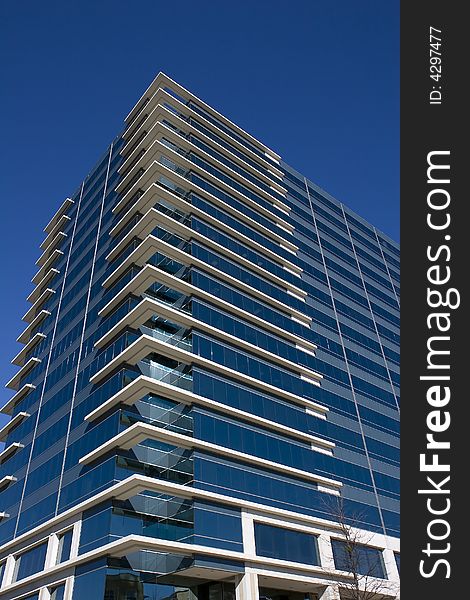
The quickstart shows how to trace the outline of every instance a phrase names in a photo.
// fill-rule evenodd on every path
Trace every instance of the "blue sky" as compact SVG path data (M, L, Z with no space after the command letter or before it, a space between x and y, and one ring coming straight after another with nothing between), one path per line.
M396 240L399 236L399 0L269 0L226 2L207 0L170 2L161 0L17 0L0 3L0 75L2 83L0 106L2 112L0 193L2 200L0 245L2 270L0 372L3 383L18 369L9 363L21 346L14 341L25 326L20 320L28 306L26 302L44 234L42 230L63 199L73 191L120 128L124 117L160 69L279 153L283 159ZM0 406L12 395L0 385Z

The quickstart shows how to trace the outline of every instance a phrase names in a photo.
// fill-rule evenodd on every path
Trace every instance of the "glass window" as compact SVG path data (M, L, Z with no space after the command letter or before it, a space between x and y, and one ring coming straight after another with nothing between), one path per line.
M400 553L395 552L394 555L398 571L399 575L400 573Z
M255 523L255 531L256 551L258 555L278 559L292 561L306 564L317 565L319 564L317 541L316 536L309 534L263 524Z
M57 564L67 561L70 557L72 539L73 533L73 529L69 529L59 535L59 542L57 560Z
M50 588L50 600L62 600L64 599L65 591L65 584L60 584L60 585Z
M0 586L1 588L5 567L5 561L1 562L0 563Z
M13 577L13 582L15 582L38 572L44 568L45 560L47 549L47 542L34 547L16 557L15 566Z
M381 550L364 545L352 542L348 543L338 540L332 540L332 547L335 566L337 569L350 572L355 572L361 575L370 576L386 579L385 567Z

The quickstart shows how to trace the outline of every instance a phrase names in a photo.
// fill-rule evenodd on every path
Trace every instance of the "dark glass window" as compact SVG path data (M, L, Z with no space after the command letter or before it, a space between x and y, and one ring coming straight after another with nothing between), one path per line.
M400 553L395 552L394 555L398 571L400 574Z
M277 527L256 523L255 526L255 533L256 551L258 555L278 559L285 560L314 565L319 565L319 560L317 542L316 536L304 533Z
M73 532L74 530L70 529L59 535L59 542L57 560L57 564L67 561L70 557Z
M335 566L339 570L351 572L355 572L361 575L371 576L386 579L385 569L381 550L364 545L355 543L348 543L338 540L332 540L332 547Z
M62 585L55 586L51 588L50 589L50 600L62 600L64 599L65 591L65 584L60 584Z
M38 572L44 568L47 547L47 543L43 543L17 556L15 566L13 577L13 582L20 580Z

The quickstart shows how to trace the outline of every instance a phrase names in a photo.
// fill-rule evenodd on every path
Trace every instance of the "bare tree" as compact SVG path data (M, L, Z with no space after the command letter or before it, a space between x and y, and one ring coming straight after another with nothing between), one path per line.
M333 556L336 566L341 570L349 572L352 576L352 580L340 583L339 588L342 599L353 600L390 600L398 598L398 586L380 577L385 568L380 553L375 554L367 547L374 534L368 534L360 525L366 521L360 514L347 515L342 497L337 497L328 501L328 511L331 517L339 526L339 536Z

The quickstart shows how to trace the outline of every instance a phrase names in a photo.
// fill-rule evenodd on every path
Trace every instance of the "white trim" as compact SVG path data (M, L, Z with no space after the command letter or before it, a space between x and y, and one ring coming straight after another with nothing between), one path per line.
M156 314L170 319L178 324L204 332L237 347L269 361L277 364L297 375L302 375L316 380L321 376L312 369L293 362L276 354L205 323L194 318L190 315L150 298L143 298L140 303L130 311L95 343L95 347L103 347L111 341L123 329L127 326L136 329L147 322L152 316Z
M31 280L36 285L40 282L48 270L59 256L64 255L63 251L55 249L50 255L44 264L40 268L36 274L35 274Z
M143 334L90 378L92 384L98 383L118 366L124 363L134 365L147 356L155 352L182 363L189 365L198 365L223 374L235 380L293 402L302 406L310 406L310 401L293 393L272 385L261 380L244 374L213 361L200 356L147 335ZM313 385L320 385L312 380Z
M134 265L143 267L147 264L147 260L155 253L158 252L187 266L193 266L202 270L213 277L223 282L227 283L236 289L241 290L246 294L263 301L284 313L287 317L292 315L308 324L312 323L312 318L298 310L285 304L279 300L257 289L205 262L152 235L148 235L145 239L105 280L102 285L109 288L113 283L129 266Z
M142 295L152 284L158 282L184 294L190 296L194 296L217 306L237 317L245 320L292 343L298 342L304 344L308 348L316 349L316 345L270 323L253 314L247 312L205 291L179 279L157 268L147 264L126 286L120 290L112 300L99 311L99 316L104 317L114 309L128 294L133 293L138 296ZM304 322L298 320L296 321L305 326Z
M272 231L268 228L260 224L236 209L192 182L190 182L177 173L168 168L163 165L160 165L166 178L173 182L176 186L185 188L190 184L192 191L206 201L249 226L257 230L269 240L295 255L299 248L292 242ZM182 210L193 211L206 219L212 219L217 225L219 222L200 209L187 202L182 198L160 184L156 182L150 182L146 190L135 202L122 217L120 221L110 230L110 235L115 236L125 223L135 212L143 207L143 212L154 206L153 194L165 197L171 202L184 207ZM118 213L125 203L120 202L112 209L114 213Z
M17 480L16 476L10 475L5 475L4 477L0 479L0 491L2 491L12 483L16 482Z
M123 181L127 179L128 175L137 171L139 167L148 165L148 156L152 156L151 154L146 157L147 151L149 151L157 144L155 153L163 148L169 149L174 157L180 156L184 164L196 164L191 161L180 154L172 150L165 144L157 136L168 138L173 143L181 149L188 152L193 151L205 161L214 166L219 170L258 195L264 200L288 216L290 215L290 207L286 204L239 173L235 171L176 132L165 124L160 121L155 121L145 136L132 152L125 160L118 170L120 174L125 173L141 150L144 150L144 153L131 168ZM275 187L271 179L267 181L262 182L278 193L285 196L286 190L277 183Z
M46 310L42 309L29 324L22 333L18 336L17 341L26 344L30 338L30 334L35 327L46 317L51 315L51 312Z
M338 533L336 537L340 537L341 525L332 521L285 509L270 506L188 486L155 479L141 475L134 474L123 480L85 500L34 528L5 543L0 549L1 554L6 553L17 546L16 553L24 549L26 540L40 535L43 531L45 535L54 526L70 519L86 510L111 498L126 500L146 490L154 491L185 498L196 498L230 506L235 506L259 514L275 515L282 519L290 519L295 522L301 522L323 528L328 531L332 530ZM382 536L386 541L385 546L399 550L399 539L388 536ZM39 542L35 541L33 545Z
M21 350L17 354L12 360L11 363L20 366L24 365L25 358L29 351L33 349L39 342L47 337L46 335L40 332L37 332Z
M0 464L1 464L18 450L25 447L24 446L24 445L18 442L12 442L9 446L3 449L0 453Z
M52 249L56 247L61 241L67 237L67 234L63 233L64 232L59 232L44 250L40 257L38 259L35 264L38 266L42 266L47 260Z
M118 184L115 189L116 193L121 193L129 184L135 176L139 169L144 168L146 173L155 163L160 164L159 160L161 153L181 167L190 170L229 195L234 197L260 214L271 219L281 223L286 230L292 232L295 228L294 226L280 217L272 214L270 209L263 206L258 202L211 173L204 168L186 158L163 143L156 139L132 168ZM281 204L279 201L265 193L267 197L259 197L268 204L272 204L272 208L277 208L276 204ZM132 185L131 190L135 187L143 187L138 184L143 175Z
M258 565L270 568L274 571L278 570L301 572L319 577L323 580L348 581L353 577L349 574L339 571L328 571L320 566L257 556L248 555L243 552L222 549L200 545L155 538L132 534L109 543L64 562L45 569L35 574L3 587L2 592L12 592L35 583L45 578L85 563L94 561L103 556L110 556L121 557L142 550L191 556L200 554L208 556L236 561L242 563L248 562L252 566Z
M269 283L278 287L304 302L307 292L279 276L274 274L233 251L166 215L154 208L150 208L140 220L106 257L106 260L111 261L125 248L134 237L141 239L143 244L150 238L161 240L152 235L152 231L158 226L180 237L186 241L198 241L224 258L239 265L262 278ZM110 283L116 278L133 262L132 258L135 254L139 255L139 245L103 283L103 287L109 287ZM201 265L208 265L204 262L190 256L191 260L195 260ZM182 253L186 257L187 253ZM290 272L295 275L298 273Z
M44 276L41 280L35 287L32 291L27 298L28 301L32 303L36 301L40 294L42 289L47 282L55 275L60 273L60 271L52 267Z
M40 245L40 249L44 249L49 245L51 241L67 222L72 220L69 216L64 214L60 218L50 232L43 241Z
M35 389L37 389L35 385L29 383L25 383L18 391L18 392L7 401L0 410L1 413L7 414L11 414L12 411L17 402L18 402L26 395Z
M178 447L201 450L239 461L264 469L272 470L292 477L315 482L319 482L332 493L343 486L341 482L279 463L241 452L196 438L157 427L146 423L138 422L126 429L80 459L79 464L88 464L98 459L105 454L117 448L128 450L138 445L147 439L159 440Z
M217 111L165 74L160 71L150 85L131 110L125 119L126 123L132 120L133 115L138 112L141 101L147 98L151 99L160 88L168 87L174 91L181 97L188 101L193 101L204 110L232 130L241 137L246 139L246 141L258 149L259 151L276 160L281 159L280 155L275 152Z
M44 230L46 233L50 233L50 232L57 223L60 218L65 212L75 202L70 198L66 198L62 204L45 227Z
M32 368L41 362L41 360L35 357L31 357L9 381L4 386L13 389L18 390L18 386L22 377L26 375Z
M274 263L297 277L304 271L301 267L287 261L266 247L221 222L175 195L170 193L164 188L154 185L146 191L156 192L154 200L145 207L143 216L134 226L112 249L105 258L111 261L124 249L134 236L141 237L151 232L150 225L160 220L176 231L182 231L184 235L189 235L189 239L196 238L203 239L205 243L212 244L219 248L225 248L200 234L195 230L168 216L154 207L160 197L169 197L169 202L174 204L178 208L189 215L194 215L217 229L237 242L241 242ZM232 251L228 251L229 255L236 254Z
M23 321L30 323L33 321L40 306L52 295L56 293L54 289L50 288L46 288L40 295L31 307L27 311L22 318Z
M4 441L11 429L13 429L17 425L25 418L29 417L31 415L24 411L18 413L8 422L0 429L0 441Z
M84 420L92 422L114 407L120 404L127 405L132 405L147 394L162 394L171 399L188 405L195 404L215 410L234 417L301 440L309 442L330 451L334 448L335 444L319 437L296 430L281 424L210 399L206 398L164 382L141 375L130 383L94 410L85 416ZM312 411L312 415L318 418L325 419L325 415L329 409L317 404L316 412Z

